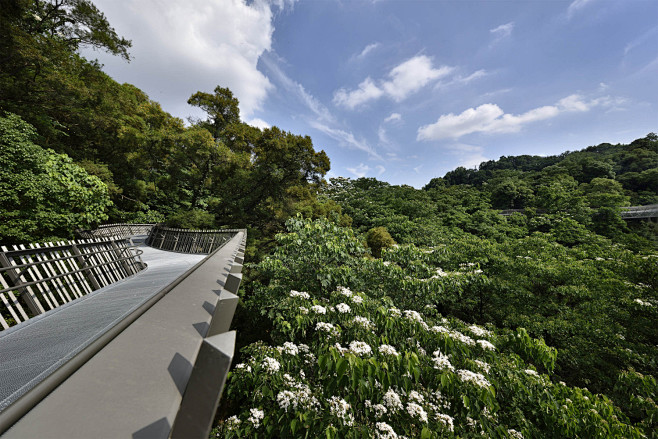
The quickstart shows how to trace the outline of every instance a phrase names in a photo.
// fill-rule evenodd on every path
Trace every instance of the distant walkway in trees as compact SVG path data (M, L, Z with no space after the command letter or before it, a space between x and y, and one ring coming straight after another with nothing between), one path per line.
M635 206L621 207L621 217L626 220L637 219L658 218L658 204L650 204L652 205ZM501 211L500 214L504 216L509 216L515 213L523 213L525 209L507 209ZM537 212L543 212L540 208Z

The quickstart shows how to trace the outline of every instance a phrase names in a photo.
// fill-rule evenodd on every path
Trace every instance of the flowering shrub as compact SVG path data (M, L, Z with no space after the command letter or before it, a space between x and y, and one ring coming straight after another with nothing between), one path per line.
M524 330L499 330L490 325L475 325L441 313L459 303L457 299L489 287L490 270L484 264L464 265L443 248L423 252L408 245L384 252L384 261L363 258L348 235L334 233L333 226L294 220L293 233L278 240L285 245L254 269L262 275L246 303L247 308L268 317L270 326L268 343L258 342L245 347L241 353L242 362L230 374L223 400L222 417L213 434L223 437L504 437L641 437L643 432L634 427L607 397L561 383L554 374L558 352ZM648 417L656 405L638 403L637 399L627 398L629 409ZM327 258L323 264L321 256L308 256L315 245ZM307 271L306 260L310 257L319 272ZM626 306L652 310L634 301L634 295ZM262 418L255 417L251 410L262 410ZM445 275L434 277L440 264Z
M344 288L329 293L321 300L325 313L298 313L301 306L311 308L310 299L298 294L285 294L282 300L290 314L275 322L279 334L273 346L257 343L244 348L245 362L236 366L230 374L225 399L240 401L213 432L220 437L327 437L331 438L360 437L528 437L580 436L585 437L640 437L639 431L620 421L619 413L606 398L551 382L550 377L535 371L535 365L525 362L517 355L504 354L492 348L500 340L496 332L470 326L458 320L430 317L418 311L397 309L385 300L352 293L364 300L351 306L352 314L338 310L346 296ZM295 321L296 325L281 325L285 321Z

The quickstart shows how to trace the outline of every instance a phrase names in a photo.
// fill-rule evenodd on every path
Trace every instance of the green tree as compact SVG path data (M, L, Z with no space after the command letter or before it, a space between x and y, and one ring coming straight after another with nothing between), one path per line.
M87 228L108 218L104 210L111 205L106 185L97 177L90 175L81 167L73 163L68 156L44 149L33 143L36 133L33 127L25 122L16 115L11 114L0 118L0 241L7 243L25 242L41 240L53 237L70 237L75 228Z
M366 241L368 246L371 250L374 257L380 258L383 249L395 245L395 242L385 227L377 227L370 229L366 235Z

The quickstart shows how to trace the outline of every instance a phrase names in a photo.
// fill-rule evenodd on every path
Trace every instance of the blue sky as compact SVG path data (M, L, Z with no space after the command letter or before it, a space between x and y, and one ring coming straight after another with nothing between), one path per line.
M218 85L231 88L240 101L243 120L258 126L272 126L313 137L315 149L325 149L332 162L330 176L373 177L396 184L422 185L458 166L474 167L483 161L518 154L551 155L605 142L626 143L658 130L658 0L525 0L521 1L361 0L187 0L95 0L120 35L133 40L131 64L99 52L83 51L86 56L99 59L113 78L139 86L169 112L184 119L203 116L185 102L196 90L211 91Z

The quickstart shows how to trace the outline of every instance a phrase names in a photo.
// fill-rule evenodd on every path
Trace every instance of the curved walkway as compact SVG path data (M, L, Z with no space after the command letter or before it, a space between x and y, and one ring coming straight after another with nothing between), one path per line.
M142 258L149 268L131 277L96 291L88 295L0 333L0 413L10 405L48 376L124 319L130 314L188 270L208 256L168 252L141 245L143 251Z

